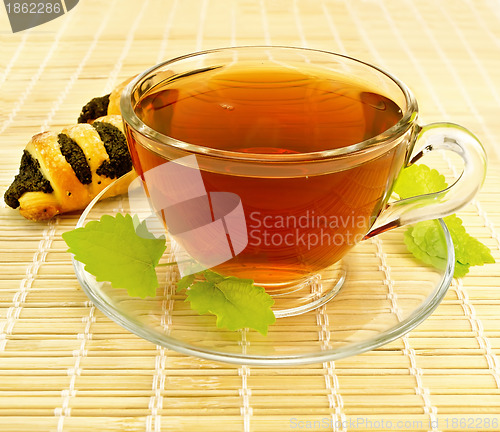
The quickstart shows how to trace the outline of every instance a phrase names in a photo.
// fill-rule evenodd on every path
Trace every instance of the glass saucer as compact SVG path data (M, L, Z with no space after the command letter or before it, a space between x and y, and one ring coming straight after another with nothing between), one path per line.
M175 289L179 274L175 266L157 267L159 286L156 296L143 299L130 297L125 290L112 288L110 283L96 281L92 275L85 271L83 263L73 260L76 276L87 295L104 314L131 332L158 345L183 353L212 360L238 364L272 366L296 365L334 360L372 350L399 338L417 326L433 312L445 295L453 277L454 267L454 251L451 238L443 221L439 220L447 245L448 255L445 270L439 270L422 264L411 255L403 242L406 227L395 229L360 243L338 263L317 276L309 288L311 297L323 298L322 287L326 280L340 281L335 293L313 310L289 316L281 314L265 336L253 330L245 329L236 332L216 327L216 318L211 315L199 315L191 309L183 294L176 293ZM129 213L151 222L151 211L139 183L118 196L110 196L127 189L130 179L129 175L117 180L100 194L84 211L78 222L77 228L106 214ZM161 262L173 261L172 245L168 244ZM280 303L293 302L293 292L288 299L279 298Z

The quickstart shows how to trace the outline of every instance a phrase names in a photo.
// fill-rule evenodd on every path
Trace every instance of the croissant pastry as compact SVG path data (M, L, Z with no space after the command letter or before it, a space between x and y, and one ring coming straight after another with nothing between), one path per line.
M13 208L19 208L21 215L28 219L36 221L49 219L57 214L84 209L92 199L115 179L131 171L132 164L125 137L119 107L120 95L128 80L114 89L110 95L93 99L83 109L77 124L62 130L59 134L52 132L45 132L35 135L26 146L21 160L19 173L3 196L6 204ZM115 195L126 191L114 190Z

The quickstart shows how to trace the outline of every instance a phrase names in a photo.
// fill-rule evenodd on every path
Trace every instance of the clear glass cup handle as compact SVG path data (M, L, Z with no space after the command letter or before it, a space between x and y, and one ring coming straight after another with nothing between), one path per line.
M477 138L468 130L458 125L450 123L433 123L422 127L418 127L415 146L413 151L414 155L410 160L409 165L413 164L425 154L431 151L440 150L452 151L460 156L464 162L464 168L459 178L450 186L446 189L438 192L409 198L387 204L385 208L380 214L365 238L372 237L380 233L399 226L410 224L425 220L440 218L454 213L472 200L481 187L486 175L486 164L487 160L485 150Z

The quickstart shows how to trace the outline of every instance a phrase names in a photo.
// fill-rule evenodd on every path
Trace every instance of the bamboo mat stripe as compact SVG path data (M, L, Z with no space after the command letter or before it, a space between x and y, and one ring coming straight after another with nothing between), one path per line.
M93 97L108 93L118 82L163 60L198 50L231 45L263 44L292 45L329 50L366 60L394 73L411 87L419 101L422 122L451 121L472 129L484 143L490 159L488 176L480 195L460 213L469 232L490 247L497 263L473 268L467 278L454 280L444 300L431 317L407 335L376 350L341 360L295 367L270 368L228 365L186 356L142 340L108 319L88 300L77 283L61 234L73 228L79 215L63 215L46 223L29 223L2 202L0 209L0 430L5 431L199 431L280 431L297 429L339 431L407 430L416 431L500 430L500 242L499 238L500 92L500 2L492 0L351 0L147 0L140 2L83 0L64 16L33 29L12 35L6 15L0 12L0 190L4 192L16 173L22 151L32 134L74 123L83 104ZM373 238L373 268L386 285L390 313L397 319L402 307L390 292L398 273L409 270L389 263L384 240ZM328 317L320 307L311 330L327 347ZM440 154L432 163L450 179L458 175L452 158Z

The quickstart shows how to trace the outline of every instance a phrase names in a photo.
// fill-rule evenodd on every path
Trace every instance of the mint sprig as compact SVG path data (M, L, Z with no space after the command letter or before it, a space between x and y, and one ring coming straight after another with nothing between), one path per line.
M75 254L75 259L85 264L85 270L94 275L97 281L109 281L114 288L125 288L129 295L143 298L147 296L155 296L158 285L155 269L166 248L165 239L157 239L151 235L137 235L136 230L144 234L147 230L145 224L140 224L129 215L116 214L116 217L104 214L99 221L89 221L85 227L75 229L62 234L63 238L69 247L69 252Z
M274 323L276 319L271 307L274 303L272 297L266 293L264 288L254 285L254 280L231 277L226 277L210 270L206 270L195 275L189 275L182 278L177 285L178 290L187 289L187 301L191 302L191 308L201 314L214 314L217 318L216 325L231 330L236 330L247 327L255 329L263 335L267 334L268 326Z
M404 241L408 249L416 258L425 263L440 269L445 269L447 257L446 242L439 223L433 220L420 222L408 228L404 235ZM458 278L465 276L469 271L470 267L495 262L488 247L467 233L462 220L455 214L443 218L453 241L456 259L454 276ZM437 171L423 164L415 164L404 169L401 173L393 190L403 199L418 195L431 193L446 189L448 186L444 176Z
M85 264L85 270L94 275L97 281L109 281L113 287L126 289L130 296L139 297L155 296L158 283L156 268L166 248L165 238L156 238L136 216L118 214L114 216L105 215L98 221L88 222L85 227L66 232L62 236L77 260ZM275 322L275 316L271 308L275 302L263 287L255 286L253 280L221 275L210 269L180 278L177 284L177 292L184 291L192 309L201 314L212 314L216 316L216 326L233 330L252 328L265 335L269 326ZM447 251L443 233L437 221L424 221L409 227L404 234L404 241L411 253L422 262L442 269L446 267ZM455 277L462 277L468 273L470 267L495 262L490 250L478 240L467 233L460 218L454 214L444 219L453 240L456 258ZM444 190L447 186L444 176L424 165L412 165L402 171L393 191L403 198Z
M148 296L154 297L159 286L156 269L166 248L165 238L156 238L136 216L118 214L115 216L105 215L98 221L90 221L83 227L66 232L62 236L76 259L85 265L85 270L94 275L97 281L109 281L114 288L126 289L130 296L144 298ZM238 330L244 328L252 328L265 335L269 326L275 322L275 316L271 308L275 300L261 287L255 286L252 280L233 277L226 277L210 270L186 276L177 282L177 292L185 290L192 309L201 314L214 314L217 318L216 325L231 330Z

